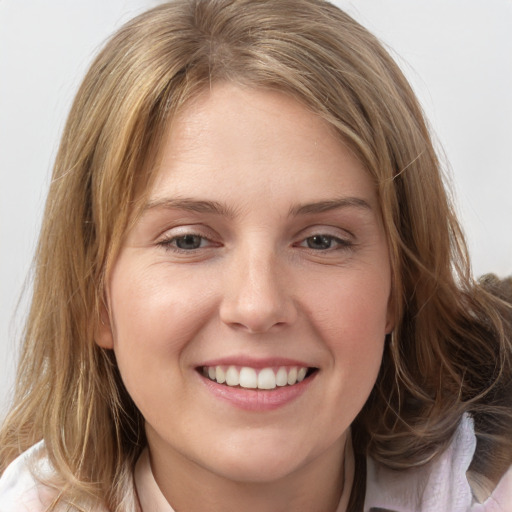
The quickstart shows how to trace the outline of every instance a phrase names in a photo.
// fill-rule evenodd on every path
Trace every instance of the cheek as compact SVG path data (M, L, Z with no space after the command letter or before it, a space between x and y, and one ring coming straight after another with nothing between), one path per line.
M137 268L120 260L112 277L109 295L112 315L111 321L116 359L124 382L131 396L143 412L145 405L155 401L155 391L168 389L171 384L179 379L185 369L184 354L191 341L201 329L208 318L212 300L208 293L201 293L201 281L175 275L171 277L166 274L164 267Z
M180 349L201 326L206 319L211 299L210 295L201 285L202 280L192 275L182 276L177 273L169 274L164 267L130 268L121 261L118 265L118 273L114 274L111 283L111 303L112 307L114 339L120 349L125 345L132 345L132 349L145 350L151 353L158 351L174 352Z
M385 336L389 317L390 283L385 272L372 272L370 273L355 273L325 282L324 286L316 288L317 292L313 294L310 293L309 308L315 324L329 340L338 340L363 346L375 340L379 343Z
M324 292L313 297L310 303L311 313L317 332L331 354L331 360L336 378L331 392L342 397L341 403L347 404L348 399L356 414L364 404L375 382L381 363L388 321L388 309L390 286L385 272L356 274L339 280L340 285L327 287Z

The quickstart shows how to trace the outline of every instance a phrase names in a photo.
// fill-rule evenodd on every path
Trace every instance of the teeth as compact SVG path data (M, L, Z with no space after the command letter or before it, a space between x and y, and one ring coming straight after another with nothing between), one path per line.
M294 367L289 370L287 379L288 385L293 385L297 380L297 368Z
M240 377L239 382L241 387L246 388L258 388L258 380L256 372L253 368L246 367L242 367L240 371Z
M292 367L264 368L257 370L251 367L221 366L214 367L202 367L202 374L206 377L220 384L225 384L232 387L239 386L243 388L269 390L288 385L293 385L303 381L309 368L303 367Z
M222 368L223 367L218 366L217 368L216 366L216 380L217 382L222 384L223 383L226 381L226 374Z
M271 368L263 368L259 373L257 378L258 380L257 384L259 389L274 389L276 386L276 376L274 372Z
M276 385L282 387L282 386L286 386L288 383L288 373L286 369L287 368L280 367L276 374Z
M235 386L239 385L240 379L239 373L235 367L234 366L230 366L227 370L225 383L229 386Z

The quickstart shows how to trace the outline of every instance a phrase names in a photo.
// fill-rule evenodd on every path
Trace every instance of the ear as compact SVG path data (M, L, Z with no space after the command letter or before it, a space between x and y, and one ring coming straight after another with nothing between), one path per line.
M98 318L96 322L95 336L95 340L96 344L102 348L107 349L114 349L114 340L110 315L109 311L105 303L105 300L102 300L101 307L100 305Z

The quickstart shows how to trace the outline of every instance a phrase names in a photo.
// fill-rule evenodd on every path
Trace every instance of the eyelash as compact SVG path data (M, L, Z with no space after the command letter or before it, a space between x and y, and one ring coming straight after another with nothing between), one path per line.
M191 232L165 238L157 243L157 245L162 247L168 251L173 251L179 253L192 253L201 249L206 248L201 246L205 242L209 242L213 244L211 240L204 236L197 233L193 233ZM200 246L195 248L190 249L186 249L182 248L177 245L178 241L188 238L200 238Z
M193 232L166 238L156 244L168 251L172 251L178 253L194 253L199 250L208 248L212 245L206 247L202 244L207 243L214 244L214 242L205 236ZM349 240L337 237L333 235L318 233L303 239L294 245L296 247L302 247L314 252L327 252L351 249L355 244ZM198 239L200 246L186 249L178 246L179 241L187 238ZM316 238L328 243L330 247L320 248L315 248L310 246L308 242L312 242ZM331 246L335 243L335 247Z
M318 233L305 238L297 245L300 247L304 247L303 245L316 238L319 238L329 242L330 244L334 243L337 247L329 247L322 249L316 249L308 245L304 248L306 248L315 252L327 252L352 248L355 244L348 239L344 239L333 235L327 234Z

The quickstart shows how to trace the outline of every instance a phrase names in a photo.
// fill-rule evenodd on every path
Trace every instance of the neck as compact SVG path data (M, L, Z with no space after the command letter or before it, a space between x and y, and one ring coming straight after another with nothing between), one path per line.
M163 452L161 447L150 444L150 452L152 471L159 488L174 510L192 512L230 512L235 511L254 512L264 510L268 512L309 512L313 510L321 510L327 512L345 512L353 478L353 463L345 464L345 436L337 446L331 448L325 453L281 478L268 481L237 481L218 474L193 462L176 452Z

